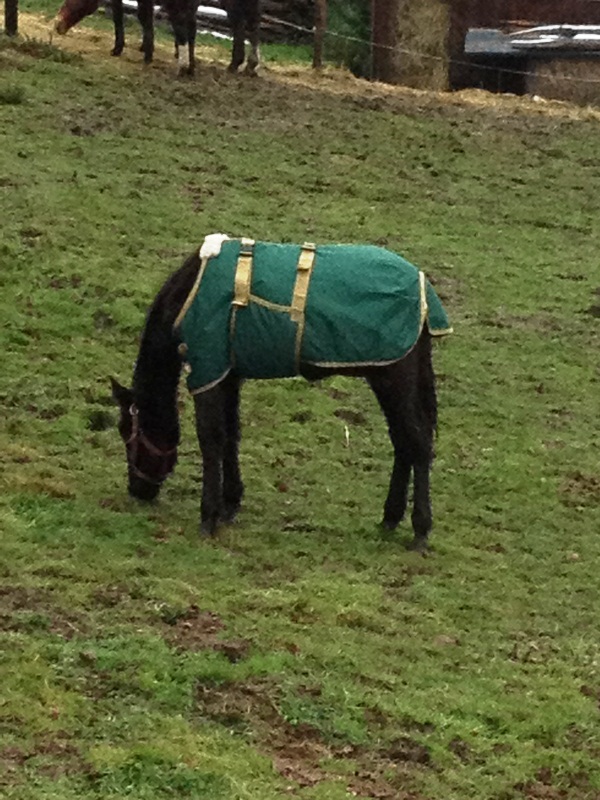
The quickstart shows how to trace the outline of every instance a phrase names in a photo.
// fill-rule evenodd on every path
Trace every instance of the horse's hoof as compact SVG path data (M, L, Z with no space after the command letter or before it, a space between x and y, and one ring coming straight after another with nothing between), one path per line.
M380 527L385 531L389 532L394 531L397 527L400 521L389 520L384 518L380 523Z
M206 520L201 522L200 529L200 533L201 537L206 538L215 538L218 526L218 522L214 520Z
M222 511L219 519L222 524L227 525L234 525L237 521L237 517L239 510L239 506L234 506L232 507L225 507Z
M420 553L424 555L431 551L429 549L429 544L427 536L422 537L415 536L413 540L408 544L407 549L411 551Z
M119 47L114 47L111 51L111 56L117 56L117 57L121 55L123 51L123 47L121 46Z

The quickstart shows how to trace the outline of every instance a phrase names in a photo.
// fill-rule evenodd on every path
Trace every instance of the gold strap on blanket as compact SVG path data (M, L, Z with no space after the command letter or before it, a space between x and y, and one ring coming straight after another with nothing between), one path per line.
M253 252L255 241L252 239L242 238L240 252L237 263L234 287L234 296L233 305L239 307L243 307L248 305L250 297L251 278L252 272Z
M306 303L309 284L315 259L316 251L315 244L311 243L304 243L298 261L296 278L290 312L290 317L293 322L299 323L303 320Z

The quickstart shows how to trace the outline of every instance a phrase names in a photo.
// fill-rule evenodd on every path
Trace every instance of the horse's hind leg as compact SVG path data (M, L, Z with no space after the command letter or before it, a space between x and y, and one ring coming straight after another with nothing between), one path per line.
M410 415L412 436L414 489L413 509L411 518L415 537L412 545L414 549L424 550L427 546L428 536L432 526L432 516L430 494L430 473L434 452L434 437L437 425L437 399L431 353L431 336L425 331L421 335L414 352L417 361L418 375L418 394Z
M406 511L409 481L412 463L406 445L406 434L404 428L404 417L401 400L394 376L394 369L396 365L391 365L368 377L368 379L387 421L389 434L394 450L394 463L384 510L382 525L389 530L393 530L403 519Z
M139 0L137 15L143 32L142 43L140 48L144 55L144 62L147 64L152 63L154 50L154 12L152 0Z
M240 425L239 416L240 380L234 376L230 375L223 381L225 425L225 436L223 466L223 506L221 512L222 521L228 523L234 521L241 504L244 490L239 464Z
M124 17L122 0L113 0L112 5L112 12L115 34L115 43L110 55L117 56L121 55L125 45L124 30Z
M223 489L223 465L225 438L225 426L224 399L222 387L218 386L195 396L196 428L201 452L203 476L202 482L201 517L200 534L211 536L215 534L221 514Z
M426 548L432 524L430 493L430 470L433 453L433 435L435 428L435 393L432 370L427 368L427 358L430 354L429 343L420 342L404 360L383 368L369 380L386 417L395 457L388 495L384 509L383 526L392 530L402 519L406 510L409 479L412 467L414 488L413 509L411 518L414 535L413 548L421 550Z

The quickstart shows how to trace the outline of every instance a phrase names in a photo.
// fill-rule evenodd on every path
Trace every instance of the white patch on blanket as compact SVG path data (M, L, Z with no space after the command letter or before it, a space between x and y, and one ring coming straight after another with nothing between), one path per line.
M219 233L215 233L206 236L199 252L200 259L216 257L220 254L223 242L230 239L230 237L224 234Z

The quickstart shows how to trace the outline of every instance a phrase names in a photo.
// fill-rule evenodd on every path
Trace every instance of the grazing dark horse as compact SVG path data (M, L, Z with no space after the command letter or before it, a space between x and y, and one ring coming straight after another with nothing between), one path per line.
M148 313L130 390L112 379L113 396L121 408L119 429L126 446L129 494L141 500L152 501L176 464L179 433L177 403L178 383L184 361L195 404L196 428L202 457L203 477L200 532L213 536L219 524L233 521L241 505L243 486L238 458L240 437L239 402L241 381L246 377L275 377L266 365L272 350L277 377L297 373L311 381L336 374L366 378L385 415L394 452L394 463L381 525L393 530L405 515L411 471L414 483L412 521L415 549L425 549L432 524L429 479L437 417L436 393L431 348L432 335L450 332L442 306L421 272L395 254L373 247L352 248L348 246L274 245L229 239L220 256L207 257L204 250L190 256L162 287ZM407 280L417 287L415 325L406 353L399 359L379 361L380 352L361 348L377 339L383 325L396 337L396 321L374 311L372 286L356 286L372 278L360 260L381 254L384 259L384 293L389 296L397 283L396 272L411 268ZM293 260L288 306L265 300L263 276L259 270L261 254L274 252L277 277L283 274L286 261ZM339 346L347 354L356 346L363 362L316 364L309 351L322 345L323 332L337 327L344 334ZM329 261L335 257L335 281L329 295L335 300L321 322L311 323L311 308L319 299ZM252 308L262 316L272 313L279 332L253 337L245 326ZM366 334L362 333L360 320L348 331L344 302L351 306L361 290L365 296ZM281 341L291 332L296 368L281 367ZM232 279L224 299L215 293L217 276L227 274ZM213 348L206 331L217 327L222 316L225 330ZM432 327L431 306L441 309L441 324ZM197 324L199 319L198 352L193 341ZM412 310L401 324L412 325ZM214 359L222 344L224 360ZM393 299L406 295L406 284Z
M247 61L246 73L254 75L259 62L260 0L221 0L233 32L232 56L228 71L235 72L245 61L245 40L247 35L251 48ZM161 4L166 11L174 33L179 74L193 74L195 69L195 41L197 25L196 14L200 0L162 0ZM100 0L65 0L55 19L55 31L63 35L83 18L95 12L98 8ZM154 50L154 0L137 0L137 14L143 33L141 48L145 63L152 62ZM115 32L115 43L111 55L120 56L125 46L124 29L123 0L111 0Z

